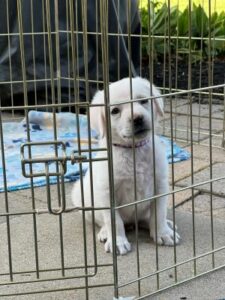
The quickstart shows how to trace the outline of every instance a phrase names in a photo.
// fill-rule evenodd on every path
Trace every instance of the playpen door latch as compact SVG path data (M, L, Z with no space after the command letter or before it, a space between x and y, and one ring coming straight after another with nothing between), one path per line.
M62 176L67 173L67 162L68 160L71 164L84 162L88 160L86 155L79 155L76 151L72 151L71 155L67 155L66 150L66 144L61 141L52 141L48 142L28 142L21 145L21 151L20 149L21 157L22 173L24 177L28 178L41 177Z
M67 161L69 161L73 164L77 162L83 163L82 162L87 160L87 157L84 155L78 155L74 150L69 157L66 153L66 144L61 141L52 141L50 142L27 142L21 145L20 154L21 152L21 163L22 173L25 178L30 178L35 181L35 177L44 177L46 181L47 202L48 212L52 214L60 214L66 210L64 180L64 176L67 172ZM50 187L51 183L55 183L60 184L61 188L61 198L56 208L52 208L51 191Z

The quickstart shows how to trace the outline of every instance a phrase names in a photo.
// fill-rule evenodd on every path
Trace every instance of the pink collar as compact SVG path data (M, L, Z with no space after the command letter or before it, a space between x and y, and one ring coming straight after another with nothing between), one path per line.
M135 144L134 143L134 148L138 148L143 146L149 143L149 139L145 139L141 141ZM131 145L127 145L114 143L113 146L125 148L133 148L133 144Z

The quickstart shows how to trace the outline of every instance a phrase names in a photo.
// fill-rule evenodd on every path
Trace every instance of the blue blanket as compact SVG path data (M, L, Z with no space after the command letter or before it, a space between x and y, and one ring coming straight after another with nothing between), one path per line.
M26 178L22 175L20 149L21 145L27 142L27 131L28 129L25 120L21 122L7 122L3 123L4 151L5 156L6 178L7 184L6 189L9 191L19 190L29 188L31 184L30 178ZM45 112L29 111L29 124L30 140L34 142L54 141L53 121L53 114ZM66 148L66 154L70 156L72 151L77 149L77 145L76 141L77 135L77 123L76 116L71 113L56 113L57 129L57 140L65 142ZM55 146L52 144L45 146L33 146L31 150L32 154L32 158L45 157L54 157L54 153ZM84 149L88 149L88 145L87 141L88 137L88 124L86 116L80 114L79 116L80 137L82 141L80 146ZM64 177L65 182L77 180L80 176L79 165L68 162L67 165L67 171ZM173 143L173 161L176 162L186 160L190 157L190 154L185 150ZM172 159L171 154L171 141L164 137L160 137L166 145L168 161L171 163ZM0 192L5 191L4 183L2 159L0 159ZM46 178L44 177L34 177L33 182L34 186L44 186L46 183ZM42 163L32 165L35 174L44 170ZM96 133L92 130L91 135L94 147L96 144ZM50 172L54 172L56 168L56 164L52 162L49 166ZM88 163L82 163L82 172L84 173L88 167ZM52 184L57 182L56 176L50 176L50 183ZM62 154L60 151L62 151L59 146L58 155ZM28 154L26 150L25 155L28 159ZM29 168L27 168L27 172L29 173Z

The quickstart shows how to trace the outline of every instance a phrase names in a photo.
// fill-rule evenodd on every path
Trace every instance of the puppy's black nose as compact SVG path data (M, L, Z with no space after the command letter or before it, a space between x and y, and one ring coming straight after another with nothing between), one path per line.
M143 126L144 122L144 117L142 116L138 116L133 119L133 123L135 128L141 128Z

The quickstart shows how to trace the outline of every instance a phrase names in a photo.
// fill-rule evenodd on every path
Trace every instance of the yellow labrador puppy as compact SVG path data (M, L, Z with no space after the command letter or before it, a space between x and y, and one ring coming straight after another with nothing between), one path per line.
M157 88L145 79L138 77L132 79L132 83L130 86L130 78L125 78L109 85L110 104L111 127L113 158L114 190L116 205L119 206L168 192L168 165L164 146L158 137L152 134L152 123L156 124L158 117L163 116L163 101ZM146 201L137 205L137 209L138 221L146 224L150 231L150 235L157 244L171 246L179 242L180 237L178 233L172 229L172 222L167 219L167 196L161 196L155 201ZM94 207L110 207L110 200L108 166L108 161L97 161L93 163L93 173ZM124 224L135 222L135 204L116 210L116 242L118 254L124 255L131 250L131 246L126 236ZM112 252L112 239L110 210L95 210L95 220L100 229L98 236L99 240L105 243L105 252ZM91 109L91 126L99 132L99 147L106 147L107 143L106 136L106 125L104 107L96 106ZM84 202L86 208L92 206L91 197L91 188L90 175L88 170L83 180ZM72 201L75 206L82 207L81 190L80 181L75 183L72 192ZM104 104L104 91L98 91L93 98L93 104ZM134 168L133 151L135 151L136 185L136 200L134 189ZM130 103L120 104L122 102L130 101L132 96L132 100L139 99L137 102L133 102L133 114ZM86 215L87 219L91 220L91 213L87 211ZM157 98L153 99L153 105L149 99L151 94ZM102 152L98 152L97 157L103 157ZM156 215L157 217L157 234L156 231Z

